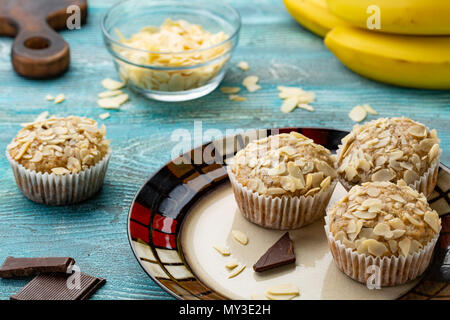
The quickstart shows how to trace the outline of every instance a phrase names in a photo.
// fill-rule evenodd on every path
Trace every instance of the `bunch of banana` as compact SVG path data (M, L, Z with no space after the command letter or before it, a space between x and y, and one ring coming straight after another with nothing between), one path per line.
M324 37L327 33L329 31L335 27L340 26L350 25L336 16L329 11L327 5L326 0L283 0L287 10L294 18L298 22L303 26L314 33L322 37Z
M334 53L338 59L350 69L359 74L375 80L391 84L409 87L429 89L450 89L450 0L327 0L327 6L324 0L284 0L286 7L296 20L315 33L325 36L325 44ZM378 19L378 27L375 22L374 17ZM320 7L321 11L311 9Z

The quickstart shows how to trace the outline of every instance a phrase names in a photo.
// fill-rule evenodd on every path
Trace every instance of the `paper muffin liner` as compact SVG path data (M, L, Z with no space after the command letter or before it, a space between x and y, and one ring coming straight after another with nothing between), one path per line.
M101 189L106 173L111 154L111 150L109 150L102 160L93 166L79 172L75 173L60 175L38 172L26 168L10 157L8 150L5 152L14 174L17 185L23 194L29 199L35 202L51 205L68 205L83 201L89 198L95 194Z
M337 183L337 179L334 180L327 189L319 192L312 196L288 197L289 196L275 197L261 195L248 189L237 181L229 166L227 166L228 177L229 176L236 201L241 212L245 218L254 223L263 227L271 229L283 230L296 229L309 224L321 218L325 215L325 211Z
M426 270L430 263L435 245L439 237L439 232L420 250L411 254L406 257L402 256L382 257L374 257L370 255L360 254L352 248L348 248L339 241L334 239L329 227L329 217L325 216L325 231L334 261L338 268L348 276L353 279L362 283L372 282L372 275L378 273L374 270L379 270L379 285L384 287L400 285L413 280L420 276Z
M422 193L428 198L431 194L436 186L439 168L441 155L442 153L442 149L439 149L439 152L436 158L434 159L429 168L421 177L412 184L408 185L412 188L416 190L420 193ZM350 183L343 177L338 173L338 177L339 181L348 192L354 185ZM337 156L339 156L342 146L340 144L337 152Z

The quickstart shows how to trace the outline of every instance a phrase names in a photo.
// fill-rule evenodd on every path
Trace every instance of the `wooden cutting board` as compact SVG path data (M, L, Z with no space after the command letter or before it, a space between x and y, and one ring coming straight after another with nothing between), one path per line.
M80 9L80 19L83 24L87 16L87 0L0 0L0 35L15 37L11 52L12 63L15 71L22 76L33 78L50 78L60 75L68 69L70 61L69 45L55 30L65 29L67 20L75 11L70 11L67 14L67 8L72 5L77 5Z

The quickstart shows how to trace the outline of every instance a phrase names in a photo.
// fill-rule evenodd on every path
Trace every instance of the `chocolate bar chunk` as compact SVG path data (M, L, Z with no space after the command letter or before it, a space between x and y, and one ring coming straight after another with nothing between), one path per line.
M261 272L288 264L295 263L296 259L294 254L294 250L293 243L289 236L287 231L273 246L269 248L263 256L257 261L253 267L255 272Z
M42 274L38 275L32 280L15 295L10 297L11 300L86 300L99 288L107 281L104 279L95 277L79 272L80 273L66 274L58 273ZM80 277L70 279L68 277Z
M27 277L36 275L40 273L46 273L55 272L66 273L69 267L75 263L75 259L68 257L56 257L34 258L22 258L8 257L0 268L0 278Z

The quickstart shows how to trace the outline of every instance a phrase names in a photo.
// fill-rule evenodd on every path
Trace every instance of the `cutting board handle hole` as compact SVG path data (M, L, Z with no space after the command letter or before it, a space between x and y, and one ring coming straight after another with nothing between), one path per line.
M39 50L45 49L49 47L50 47L50 40L47 39L42 37L31 37L27 39L24 42L25 47L30 48L28 49Z

